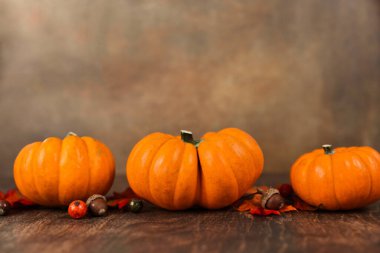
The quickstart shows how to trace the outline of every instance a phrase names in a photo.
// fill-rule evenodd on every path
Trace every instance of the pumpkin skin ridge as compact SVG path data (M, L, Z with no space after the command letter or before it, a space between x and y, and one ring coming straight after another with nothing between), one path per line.
M38 154L40 146L41 146L41 142L37 142L35 146L33 147L32 152L32 156L28 166L31 166L32 175L31 178L32 176L33 187L38 199L42 200L44 203L45 201L44 197L42 197L37 187L36 172L36 166L37 162L36 158L36 154Z
M375 177L376 179L376 174L374 177L374 173L380 175L379 171L380 170L380 158L379 153L375 150L367 146L363 146L365 147L360 147L359 149L355 150L355 153L360 155L359 156L360 158L366 166L369 175L371 180L371 191L367 201L369 205L370 204L373 203L377 200L380 199L380 190L373 187L373 182L376 182ZM375 164L375 168L374 167L372 163L372 159L378 162L376 163ZM374 171L374 168L375 169L379 170L378 171ZM362 158L366 156L366 159Z
M312 182L310 170L312 170L314 171L316 167L316 162L318 155L317 153L316 155L314 155L309 164L308 168L307 175L306 179L309 190L311 187ZM315 197L314 194L310 194L310 197L311 203L315 203L316 206L320 205L320 203L316 203L319 201L315 201Z
M164 148L167 145L172 144L168 142L172 142L176 141L175 138L175 137L168 140L157 150L156 154L152 160L150 165L149 168L149 174L148 172L149 178L149 188L151 193L156 191L152 190L152 181L150 177L152 174L152 170L154 170L155 165L154 163L160 153L160 150ZM166 203L162 204L162 199L156 200L159 198L154 195L156 194L152 194L152 196L155 202L157 202L164 206L165 206L170 210L172 207L172 203L174 199L174 194L175 190L174 189L172 199L168 201L170 203ZM183 150L180 151L182 152L179 152L177 160L176 159L175 163L178 163L178 160L182 154ZM173 161L171 161L170 165L173 165ZM176 180L172 180L175 181L178 179L176 177ZM178 174L177 172L177 176L178 178Z
M134 147L130 153L127 163L126 168L127 180L132 189L136 192L136 194L140 196L153 203L152 198L153 200L152 194L150 190L150 179L149 179L151 164L157 152L165 143L167 141L174 137L171 135L158 132L150 134L146 136L137 143ZM155 146L154 153L152 150L152 156L150 160L149 164L145 164L144 171L147 175L145 175L138 181L143 180L146 189L142 191L141 184L136 185L132 186L132 184L135 184L135 180L129 179L132 177L136 178L136 173L131 174L132 169L127 168L136 167L135 163L139 162L140 158L136 160L136 153L140 155L143 148L143 144L147 145L146 144L147 140L151 141L162 141L156 148ZM143 196L147 194L149 196ZM138 172L141 174L141 171Z
M212 201L216 202L215 201L213 196L209 196L214 194L216 188L214 183L213 187L210 187L210 179L206 180L204 179L200 182L202 194L200 200L198 204L203 207L209 209L218 209L223 207L227 205L224 203L221 204L219 200L216 206L216 204L209 203ZM206 162L203 157L206 155L199 155L201 167L202 173L201 171L202 178L209 178L204 176L205 173L212 174L210 171L209 166L205 165ZM235 187L234 192L236 189L236 193L232 193L232 191L229 192L229 195L238 195L237 188L236 178L234 176L234 185ZM221 163L223 163L224 167L229 169L231 172L230 174L234 175L230 168L230 167L224 159ZM211 153L209 145L210 146L214 146L216 150L215 145L211 144L208 142L209 147L208 145L207 151ZM217 158L214 157L214 162L223 159L219 157ZM201 143L200 148L199 146L200 149L202 144L203 147L207 141L206 139L205 141ZM207 182L207 187L205 186L205 182ZM211 152L214 153L214 154L217 152ZM218 181L218 185L220 185L219 183ZM226 196L225 194L224 197Z
M316 165L317 159L320 157L327 155L329 159L329 167L328 169L324 168L331 174L332 182L331 180L332 188L332 193L334 197L335 202L338 207L339 211L341 208L341 203L336 193L335 172L335 170L333 164L333 157L331 157L335 154L329 154L329 155L322 153L318 152L321 150L316 149L314 153L314 156L311 163L307 166L310 167L310 166L315 167ZM312 202L310 203L314 203L314 206L319 207L323 207L327 204L320 201L316 200L315 195L314 193L313 195L312 189L308 183L309 194L311 197ZM313 176L310 172L309 170L308 173L308 180L310 184L310 177ZM335 153L339 153L341 152L337 152Z
M61 145L62 141L59 139L54 137L50 137L42 141L37 151L37 155L33 156L36 159L35 164L35 168L33 172L33 176L35 181L35 186L36 190L42 198L45 203L51 203L51 205L56 205L55 201L59 195L58 189L51 190L44 195L45 188L52 188L52 185L58 185L59 179L57 174L59 174L59 156L56 160L54 156L56 153L60 153ZM55 150L59 147L59 151ZM54 146L54 148L50 147Z
M332 186L334 199L339 210L340 208L341 210L341 203L336 193L336 191L335 172L336 172L334 168L335 168L333 164L333 156L334 154L329 155L325 154L321 154L320 156L322 156L327 155L329 159L329 170L328 168L330 175L331 173L332 183L331 181Z
M160 146L156 149L154 154L149 164L149 166L147 166L147 176L146 174L147 180L147 185L149 190L149 194L151 199L149 199L150 202L156 205L157 202L154 196L155 195L151 192L156 193L151 189L152 187L151 176L153 168L153 163L156 159L161 148L165 145L175 137L170 135L170 138L167 139L162 142Z
M239 143L242 148L244 148L245 153L247 153L251 154L250 150L238 139L233 136L229 135L225 133L216 133L217 138L218 137L222 136L225 138L220 138L221 140L219 141L218 139L214 141L216 142L222 142L223 139L223 145L227 147L228 147L229 153L233 153L237 158L241 158L241 154L237 154L236 150L232 147L233 143L231 143L231 140L234 142ZM234 177L238 191L237 196L238 194L238 199L239 198L248 190L250 186L252 186L253 182L256 177L255 173L249 175L252 179L249 187L246 187L242 188L241 184L238 183L238 179L236 171L233 169L231 163L228 162L228 166L231 170L234 176ZM244 174L246 174L251 173L250 171L256 171L257 168L253 157L251 157L254 168L253 170L245 169L250 172ZM217 149L222 153L224 153L221 146L217 145ZM231 139L229 141L226 140L226 137Z
M107 185L103 187L103 192L100 193L103 195L105 195L109 190L112 186L114 180L115 174L115 169L116 165L115 164L115 160L113 155L111 151L106 145L99 141L91 137L88 138L91 138L96 142L98 146L102 148L105 153L104 158L107 162L109 166L108 167L112 168L112 172L108 179L108 184ZM103 178L102 180L99 182L102 182ZM82 138L83 140L83 137Z
M178 143L179 140L173 136L170 137L173 137L167 140L157 149L155 154L152 159L149 167L149 171L147 176L149 179L148 178L149 185L148 183L148 188L150 191L152 198L152 203L153 203L159 206L163 206L169 210L173 210L173 201L175 192L173 190L172 192L173 196L170 196L171 198L172 199L166 202L170 202L165 204L166 200L163 200L162 195L162 194L163 193L151 188L161 188L156 186L158 185L156 183L155 186L152 182L152 177L155 177L155 172L151 172L155 169L157 160L159 160L159 156L161 155L165 157L166 154L162 154L164 147L167 149L171 145L175 144L174 142ZM177 160L174 162L178 163L178 160L182 154L183 150L182 149L180 154L178 154ZM173 165L173 163L172 159L167 159L171 161L170 162L169 164L165 164L165 166ZM178 176L178 171L175 179L175 180L172 181L176 181ZM170 168L169 167L166 171L166 172L170 170ZM171 143L169 142L173 142L173 144ZM167 145L168 147L165 146Z
M310 197L312 193L310 187L306 187L306 188L308 192L307 196L306 196L302 193L298 191L298 185L294 185L296 184L305 185L309 185L309 172L308 168L314 160L315 159L307 159L309 155L314 154L316 150L312 151L303 155L297 159L293 166L295 169L292 168L290 173L291 175L291 183L293 187L294 190L299 197L307 202L305 199L307 198L310 199L312 198ZM298 180L294 179L295 175L295 174L299 174L301 169L303 170L304 176L305 177L302 177L303 182L299 184ZM299 164L304 163L302 167Z
M372 185L373 181L371 169L368 167L370 167L366 161L365 162L361 155L356 151L352 150L354 151L348 151L351 153L356 156L361 163L364 164L365 170L366 170L369 177L369 183L370 181L369 187L369 191L366 198L366 202L370 203L370 201L373 189L372 190L373 186Z
M356 159L357 155L352 152L353 149L345 149L347 150L343 153L338 153L334 158L336 162L339 159L341 159L340 162L341 165L343 160L352 168L356 176L356 178L362 177L363 176L359 173L364 170L368 172L367 168L362 168L367 166L361 162L360 161L359 165L355 164L354 160ZM358 190L353 193L354 197L352 197L353 201L350 201L347 205L347 201L342 201L340 198L339 205L340 203L340 208L341 210L345 210L356 209L362 206L364 205L362 204L369 202L364 198L368 197L368 195L364 196L361 196L361 192L363 191L363 188L359 188ZM369 188L367 182L368 184L368 175L365 176L367 183L364 185L367 185L367 189ZM336 193L341 195L342 196L346 195L339 192L341 191L336 191ZM358 181L359 186L362 180L358 180ZM347 174L347 169L344 166L343 169L346 169L345 171ZM358 185L354 185L354 189L358 187ZM349 154L349 157L345 158L344 156L348 156L346 155ZM335 165L336 169L340 167L336 166Z
M85 136L79 137L88 151L85 152L88 157L88 174L89 178L87 190L86 194L86 198L90 197L93 193L98 194L105 195L109 190L112 186L114 180L115 174L115 162L114 157L110 149L105 144L98 140L89 136ZM94 172L99 170L104 173L99 175L99 173L94 176ZM99 161L103 161L102 162L99 169L95 169L96 165L99 165ZM102 168L108 168L107 172ZM96 181L96 187L94 187L94 181ZM90 151L92 150L96 151L93 153ZM91 163L96 160L95 164Z
M370 158L372 159L368 159L369 164L372 165L369 167L371 171L372 179L376 178L380 178L380 153L377 151L369 147L364 147L363 149L363 153L366 153L371 155ZM376 188L373 188L373 192L371 193L375 196L371 196L372 198L373 199L380 199L380 187ZM373 200L372 199L371 203L375 202ZM373 164L372 163L376 166L372 166Z
M30 156L33 152L33 148L40 142L35 142L25 146L20 152L21 156L17 156L16 161L17 167L14 168L18 176L18 177L14 178L17 186L17 182L27 182L28 187L23 184L25 183L21 183L23 190L22 194L26 197L32 200L36 199L40 202L39 194L36 190L34 186L34 181L29 178L26 178L25 171L26 166L28 169L27 173L28 172L29 174L31 170L29 166L27 166L30 162ZM31 196L28 190L32 190L32 199ZM21 161L18 164L17 161Z
M80 137L78 135L78 137L82 143L85 150L85 152L83 152L83 155L87 157L87 164L88 178L86 187L86 191L83 192L85 192L86 200L89 196L90 198L89 190L90 192L90 185L92 181L91 172L92 169L90 160L89 149L87 142ZM69 204L68 202L67 204Z
M218 160L217 158L216 160L220 161L225 168L230 171L233 176L233 180L236 191L236 196L232 198L234 199L238 199L239 197L239 188L237 180L236 175L228 159L225 158L224 155L220 155ZM206 142L214 148L217 152L213 153L216 154L220 154L221 148L215 143L217 142L221 142L221 140L217 139L212 139L212 137L218 138L217 133L213 132L209 132L202 138L204 141L201 145ZM201 161L201 168L203 171L204 167L203 165L202 167L202 159L200 159ZM202 206L205 207L203 203L198 203ZM211 208L214 209L218 209L223 207L217 207L215 208ZM223 203L223 206L227 206L229 204L225 205ZM199 153L198 152L198 156L201 157ZM210 207L206 206L207 208L211 209ZM205 202L209 203L209 200ZM234 201L230 202L233 203L233 202ZM202 181L201 184L202 186Z
M60 192L60 185L61 179L60 174L61 176L60 169L61 171L60 163L62 155L62 145L63 141L64 140L60 139L61 142L60 149L58 157L58 166L57 164L58 168L58 175L57 173L58 182L56 186L57 188L57 195L58 193L56 200L52 206L61 206L62 204L61 205L59 200Z
M172 200L173 206L173 210L177 210L182 209L181 207L176 206L176 194L179 187L180 179L180 175L185 172L183 172L184 168L183 169L183 164L185 160L185 156L187 145L186 145L187 143L184 142L184 146L180 156L181 158L180 157L179 167L176 179L175 181L176 181L174 189L174 192ZM196 152L196 157L198 157L197 150ZM195 202L194 198L193 200L193 204ZM192 145L193 144L188 144L190 145ZM196 194L194 195L197 195L197 191ZM186 209L186 208L182 208L184 209ZM198 190L197 188L196 191Z
M14 181L16 185L20 185L19 189L21 192L21 186L23 189L23 185L20 182L20 170L19 172L21 165L19 164L23 164L25 159L25 153L31 148L32 144L28 144L21 149L17 157L15 158L13 172L15 176L14 177Z
M309 184L308 182L309 193L312 199L314 206L319 207L335 205L336 206L340 204L335 193L335 187L334 174L332 164L332 155L326 155L320 152L316 152L313 157L312 161L307 168L309 177L308 175ZM329 192L333 192L333 199L328 198L328 195L326 195L325 191L316 191L312 192L311 189L318 189L322 188ZM320 172L325 179L321 181L321 177ZM317 174L316 179L314 179L313 174Z
M253 167L255 167L250 171L253 171L252 178L250 185L254 184L254 183L258 178L261 174L263 169L262 166L260 169L260 164L257 164L257 160L261 158L257 157L251 152L249 147L247 147L247 145L235 136L224 132L221 133L221 135L227 136L239 144L246 149L246 153L249 153L253 163ZM240 198L248 189L244 189L246 190L239 191ZM233 148L230 149L236 152Z
M156 205L158 205L155 203L158 203L155 198L153 193L152 195L152 191L153 192L151 188L152 188L151 175L153 167L153 163L156 159L157 155L158 154L160 149L171 140L173 140L174 139L170 138L162 142L160 146L158 147L149 164L147 171L147 176L146 174L147 179L147 183L149 191L149 193L151 198L149 201ZM173 137L172 135L171 137Z
M36 195L36 198L43 202L45 202L44 196L43 198L37 188L36 171L36 164L37 162L36 157L38 153L39 149L40 145L41 147L41 142L37 142L35 146L32 148L31 152L32 154L28 164L26 165L31 167L31 169L32 177L31 175L32 181L32 186Z
M87 192L87 188L90 175L89 168L89 159L86 145L80 137L76 136L71 136L69 135L64 138L62 142L62 150L60 164L60 177L59 202L64 205L68 205L73 199L85 199ZM81 186L85 185L85 187Z
M264 167L264 163L265 161L263 153L259 145L255 139L249 134L237 128L227 128L220 131L219 132L223 134L225 134L232 137L233 138L241 144L246 147L248 153L252 156L254 164L255 164L255 176L252 184L257 181L257 180L260 176L262 173ZM254 144L254 147L249 147L246 142L236 135L236 134L236 132L239 136L244 135L245 138L249 138L251 142L255 143ZM230 133L234 131L235 134ZM253 148L254 150L250 150Z

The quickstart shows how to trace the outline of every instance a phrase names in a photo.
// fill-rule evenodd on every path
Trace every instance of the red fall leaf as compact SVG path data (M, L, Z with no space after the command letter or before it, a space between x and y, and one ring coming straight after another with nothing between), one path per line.
M113 207L115 208L122 209L134 198L139 198L133 191L129 186L125 191L118 193L120 192L114 192L112 196L106 198L108 199L107 203L109 207Z
M21 195L21 193L16 189L10 189L12 190L8 190L7 193L3 194L5 193L0 192L0 200L5 200L9 202L12 207L23 206L28 206L35 205L35 203L34 203L25 197Z
M267 216L268 215L279 215L282 213L294 211L315 211L320 208L312 206L305 202L295 194L290 184L282 184L275 188L277 188L282 196L286 201L286 205L279 210L272 210L266 209L261 206L261 202L262 196L259 192L265 191L269 189L267 186L253 187L247 191L245 195L241 199L234 203L233 207L238 211L243 212L248 212L253 215Z
M264 216L273 215L271 214L276 215L280 215L280 211L276 210L271 210L265 209L261 207L257 207L255 208L254 208L250 210L250 214L255 215Z
M274 215L280 215L281 213L293 211L297 211L297 209L291 205L286 205L280 210L271 210L263 208L261 205L262 196L257 189L260 188L261 191L269 190L267 186L262 186L260 187L254 187L249 190L248 190L247 194L244 195L242 200L239 201L234 204L234 208L238 211L243 212L248 212L253 215L263 216Z

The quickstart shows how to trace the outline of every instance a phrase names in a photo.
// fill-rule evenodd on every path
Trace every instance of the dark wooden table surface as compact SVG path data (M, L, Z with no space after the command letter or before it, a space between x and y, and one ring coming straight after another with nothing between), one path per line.
M141 214L135 214L114 210L106 218L87 218L80 220L74 220L69 218L65 210L37 208L18 210L8 216L0 217L0 252L26 252L30 253L39 252L71 252L75 253L90 252L253 252L380 252L380 202L365 209L347 212L304 212L288 213L281 216L259 217L250 218L249 216L228 209L216 211L194 210L178 212L165 211L148 205ZM257 184L275 184L282 182L287 182L287 178L280 175L264 175ZM127 185L123 177L117 177L113 190L122 190ZM2 190L13 186L12 180L0 179L0 185Z

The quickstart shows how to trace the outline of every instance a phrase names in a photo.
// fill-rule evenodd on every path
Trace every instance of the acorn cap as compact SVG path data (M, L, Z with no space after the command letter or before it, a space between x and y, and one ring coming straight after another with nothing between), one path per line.
M278 194L280 195L280 193L278 189L274 188L270 187L272 188L267 189L269 190L263 194L261 204L263 208L266 208L266 205L268 201L273 195Z
M102 195L99 194L95 194L91 196L87 199L86 204L88 206L90 205L93 200L100 198L104 200L105 201L107 201L106 197Z

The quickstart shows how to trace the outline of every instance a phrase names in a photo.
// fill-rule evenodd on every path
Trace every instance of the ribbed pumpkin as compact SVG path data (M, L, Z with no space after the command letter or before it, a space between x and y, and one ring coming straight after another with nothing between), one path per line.
M346 210L359 208L363 207L380 199L380 156L377 151L369 147L345 147L333 149L331 145L323 145L323 149L317 149L300 157L293 165L291 169L291 183L296 194L304 201L314 206L318 206L322 209L329 210Z
M156 205L169 210L182 210L197 205L210 209L222 208L231 204L244 194L260 176L263 168L263 154L255 140L248 134L241 130L234 128L229 128L216 132L210 132L206 134L198 141L194 141L191 132L181 130L181 135L177 137L162 133L154 133L147 136L135 145L128 159L126 168L128 181L132 189L140 196Z
M101 142L90 137L79 137L70 132L63 140L53 137L48 138L41 142L35 142L24 147L19 153L14 164L14 177L17 187L22 194L34 202L44 206L60 206L67 205L72 201L78 199L85 199L93 194L106 194L113 183L115 166L113 155L109 149Z

